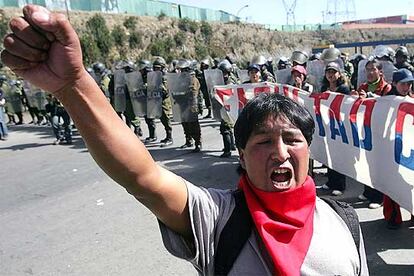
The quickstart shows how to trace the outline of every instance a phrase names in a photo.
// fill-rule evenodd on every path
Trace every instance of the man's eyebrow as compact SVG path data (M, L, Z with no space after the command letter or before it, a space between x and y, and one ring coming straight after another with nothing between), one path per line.
M272 128L264 126L262 126L253 131L252 134L258 135L262 134L266 134L267 133L272 132ZM283 129L283 133L288 134L295 134L302 133L302 131L301 130L297 128L292 126L293 127L285 128Z

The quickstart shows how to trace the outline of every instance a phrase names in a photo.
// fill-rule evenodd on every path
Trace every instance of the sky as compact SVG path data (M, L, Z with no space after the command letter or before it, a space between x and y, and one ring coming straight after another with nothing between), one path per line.
M414 14L414 0L334 0L296 0L296 7L294 11L296 24L307 24L334 23L325 16L325 20L322 12L327 11L329 6L331 11L334 11L334 3L337 2L337 12L345 11L347 5L349 10L354 10L356 15L355 19L364 19L387 16L409 14ZM252 23L283 25L287 23L286 12L283 2L290 8L295 1L289 0L260 0L198 0L163 0L161 1L217 10L222 10L238 16L244 21ZM246 4L248 7L243 8ZM355 9L353 7L354 2Z

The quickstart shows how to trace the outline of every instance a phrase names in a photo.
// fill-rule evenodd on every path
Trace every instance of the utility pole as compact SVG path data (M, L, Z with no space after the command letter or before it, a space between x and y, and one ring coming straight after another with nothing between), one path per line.
M295 16L295 11L297 0L295 0L290 2L283 0L282 1L285 8L286 14L286 24L289 25L296 25Z

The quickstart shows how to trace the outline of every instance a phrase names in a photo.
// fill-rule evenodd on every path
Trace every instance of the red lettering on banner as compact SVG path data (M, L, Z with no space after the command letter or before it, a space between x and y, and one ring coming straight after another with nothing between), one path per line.
M405 118L407 115L411 115L414 116L414 104L410 103L401 103L398 109L396 125L396 132L402 134L403 132L403 126Z
M270 87L268 86L261 86L259 87L255 87L254 90L254 94L255 96L259 94L260 93L269 93L270 91Z
M364 126L365 126L371 127L371 121L372 113L376 100L374 99L364 99L358 98L354 103L350 111L350 119L351 123L357 123L357 114L359 109L361 105L365 105L366 107L364 114L364 123L363 121Z
M336 120L340 121L341 120L340 113L341 106L343 99L345 95L336 95L332 102L331 101L330 110L330 116L333 116Z
M274 86L274 93L280 94L279 93L279 85L275 85L277 86Z
M322 93L311 93L309 97L314 99L314 111L316 115L321 115L320 108L321 99L322 100L327 100L329 98L330 94L331 93L324 92Z
M243 87L239 87L237 88L238 100L238 104L239 112L243 109L247 102L247 99L245 95L245 91Z
M229 97L233 95L233 92L231 88L228 89L216 89L216 93L220 99L221 101L220 103L222 104L225 109L225 110L229 111L230 109L230 105L226 104L225 105L224 96L229 96Z

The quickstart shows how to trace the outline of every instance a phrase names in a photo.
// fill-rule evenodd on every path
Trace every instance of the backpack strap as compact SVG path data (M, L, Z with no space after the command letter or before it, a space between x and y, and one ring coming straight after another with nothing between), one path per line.
M232 193L235 200L235 207L229 219L223 229L220 235L219 242L217 247L214 262L215 260L214 270L215 268L215 275L227 275L230 271L233 265L252 232L253 222L248 209L243 192L240 190L236 190Z

